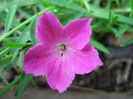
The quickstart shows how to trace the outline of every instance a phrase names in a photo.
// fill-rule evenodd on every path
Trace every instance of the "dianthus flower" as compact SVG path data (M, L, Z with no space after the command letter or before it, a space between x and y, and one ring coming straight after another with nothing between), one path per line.
M36 45L29 49L24 57L24 65L23 72L24 70L26 74L32 74L35 76L42 76L40 75L46 76L48 84L53 90L57 89L60 93L64 92L70 85L74 79L76 73L77 74L83 74L88 73L94 70L98 65L102 67L103 64L100 59L97 50L92 46L94 45L87 43L89 42L92 30L90 25L92 18L82 18L74 20L70 22L63 28L62 24L59 21L54 14L46 12L44 12L42 16L39 18L39 22L35 32L36 33L36 37L39 42L40 43Z

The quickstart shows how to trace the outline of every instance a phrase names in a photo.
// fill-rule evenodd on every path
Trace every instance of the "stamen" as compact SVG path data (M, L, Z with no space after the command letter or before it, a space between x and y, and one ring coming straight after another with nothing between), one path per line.
M58 50L60 50L64 52L66 49L66 45L65 44L61 44L58 46Z
M59 54L61 57L63 56L65 51L66 51L66 45L62 43L63 44L61 44L58 46Z

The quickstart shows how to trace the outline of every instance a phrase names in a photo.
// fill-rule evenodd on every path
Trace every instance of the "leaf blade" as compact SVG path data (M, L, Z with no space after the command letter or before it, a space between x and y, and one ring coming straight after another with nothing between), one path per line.
M93 39L90 39L90 42L94 47L103 52L109 54L110 52L106 47L97 41Z
M9 30L11 26L13 20L16 12L17 10L18 5L16 4L12 6L9 11L6 18L5 27L5 32L6 34Z

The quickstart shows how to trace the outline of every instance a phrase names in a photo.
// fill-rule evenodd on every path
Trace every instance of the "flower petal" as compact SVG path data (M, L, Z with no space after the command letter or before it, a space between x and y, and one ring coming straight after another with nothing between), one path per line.
M29 49L24 57L24 66L23 71L25 71L27 75L28 74L33 74L34 76L38 76L43 75L43 77L46 73L46 66L47 60L48 60L50 56L50 52L48 52L48 47L44 45L40 44L38 44Z
M88 44L80 51L75 51L77 50L73 51L73 52L70 56L71 65L73 69L73 71L77 74L81 74L88 73L94 70L98 65L102 66L103 64L98 55L98 54L97 50L92 46L94 45Z
M91 28L90 23L92 19L93 18L86 18L82 19L79 19L72 21L66 25L65 30L65 34L64 38L66 38L69 43L69 45L73 48L81 50L85 45L89 42L92 30L91 32Z
M56 89L60 92L58 93L63 93L67 88L68 87L69 87L73 80L75 75L72 71L71 67L68 65L66 60L62 60L58 58L55 58L50 61L52 62L49 62L47 70L47 76L46 74L47 80L47 81L49 85L54 91Z
M36 37L39 42L42 43L49 44L55 42L55 40L60 40L63 33L62 34L63 30L63 27L61 23L59 21L54 14L46 12L44 12L42 16L39 18L39 22L37 27L36 30L35 34L36 32Z

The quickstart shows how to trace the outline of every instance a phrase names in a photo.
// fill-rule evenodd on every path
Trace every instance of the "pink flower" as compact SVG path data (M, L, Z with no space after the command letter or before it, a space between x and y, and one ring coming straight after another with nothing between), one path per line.
M92 46L94 45L88 44L91 34L91 28L90 23L92 19L91 18L87 18L79 19L72 21L65 26L65 28L64 28L56 17L56 16L51 13L45 12L44 12L42 16L39 19L39 23L36 29L36 37L37 39L40 43L36 45L29 49L24 57L24 63L25 67L23 69L26 73L27 74L32 74L35 76L39 76L41 75L46 76L48 84L53 90L57 89L61 93L65 91L70 85L72 82L74 78L75 74L83 74L88 73L94 70L98 65L102 66L103 64L100 59L97 50Z

